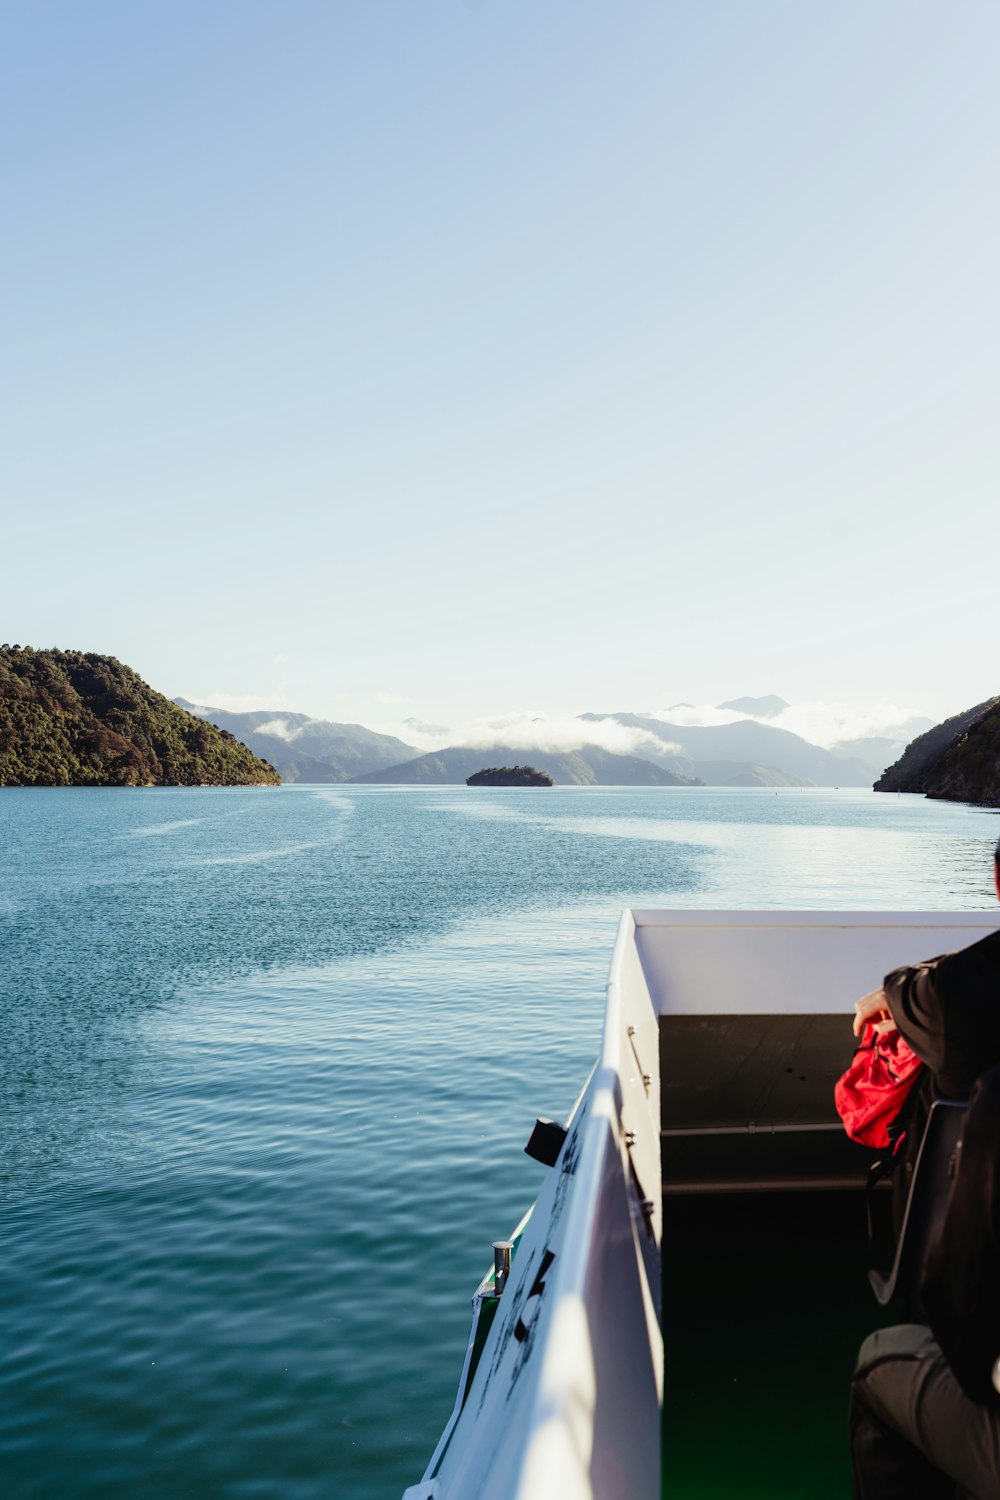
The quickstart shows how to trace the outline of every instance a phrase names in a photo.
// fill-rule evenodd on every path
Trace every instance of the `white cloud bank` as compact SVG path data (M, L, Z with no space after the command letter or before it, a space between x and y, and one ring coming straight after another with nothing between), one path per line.
M638 716L656 720L681 727L702 727L727 724L745 719L749 716L734 711L718 709L710 705L678 705L674 707L659 710L639 711Z
M458 746L480 749L502 744L516 750L556 753L570 752L589 744L615 754L648 756L652 753L683 754L680 745L645 729L623 725L610 718L586 721L569 714L557 715L525 710L471 720L450 728L409 720L368 725L374 732L393 735L422 753ZM906 743L922 730L913 710L888 701L866 706L840 702L812 701L791 706L772 718L753 716L704 704L681 706L646 711L639 716L680 728L728 724L749 718L791 732L822 748L834 748L847 741L879 736ZM292 725L282 713L295 711L288 704L270 702L267 706L275 715L256 730L291 745L313 723L326 721L311 719L304 725ZM233 712L260 711L260 699L215 693L208 700L213 707Z
M838 702L814 701L791 706L774 717L766 718L704 705L681 707L653 711L648 716L669 724L694 727L726 724L752 718L759 722L792 732L813 744L830 749L846 741L871 737L884 737L896 740L912 739L917 731L910 727L914 719L926 717L897 704L884 702L869 706L861 706Z
M270 736L281 740L289 744L299 737L305 726L293 726L285 719L277 717L256 727L255 733Z
M883 737L891 739L912 739L918 731L910 727L915 719L927 717L893 703L880 703L867 708L861 708L843 703L804 703L790 707L773 721L777 726L794 732L816 744L829 748L846 741L870 737Z
M626 755L647 755L651 752L680 753L678 746L650 731L623 725L612 719L585 721L573 715L552 715L528 711L518 711L507 714L478 719L435 733L421 731L411 723L369 725L379 732L395 735L424 753L452 747L485 748L500 745L519 750L562 753L578 750L584 746L595 746L611 753Z

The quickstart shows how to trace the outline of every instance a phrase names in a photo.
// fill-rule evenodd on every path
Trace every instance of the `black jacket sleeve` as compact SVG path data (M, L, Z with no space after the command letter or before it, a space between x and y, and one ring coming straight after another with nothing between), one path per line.
M901 967L885 976L884 987L889 1010L902 1035L917 1055L937 1075L943 1066L945 1054L944 1015L937 980L937 970L943 958L937 957L912 966Z
M994 933L965 949L895 970L884 981L888 1007L903 1037L933 1072L938 1092L946 1097L967 1098L978 1076L1000 1062L1000 933Z

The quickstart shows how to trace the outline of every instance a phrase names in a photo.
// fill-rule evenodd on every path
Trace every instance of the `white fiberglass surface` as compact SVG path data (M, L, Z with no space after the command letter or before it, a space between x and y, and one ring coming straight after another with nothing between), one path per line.
M998 926L994 912L868 913L822 911L810 912L733 912L636 910L635 944L657 1014L786 1014L849 1013L854 1000L877 986L892 968L967 946Z

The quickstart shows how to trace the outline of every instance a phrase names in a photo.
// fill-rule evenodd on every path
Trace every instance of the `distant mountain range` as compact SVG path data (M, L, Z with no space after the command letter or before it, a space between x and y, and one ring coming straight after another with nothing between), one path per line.
M807 778L769 766L748 762L725 760L698 760L691 763L701 781L707 785L737 787L804 787L816 784Z
M993 697L941 723L914 740L896 763L888 768L875 784L875 790L923 793L932 798L969 802L986 806L1000 806L1000 697Z
M616 754L593 742L557 751L495 743L471 749L458 743L424 753L405 740L358 725L316 719L306 714L264 710L238 714L174 699L184 709L225 729L275 766L285 781L316 783L346 782L420 784L461 783L482 767L528 756L560 784L655 785L707 784L740 787L869 786L902 747L902 742L884 738L860 739L828 751L787 730L759 720L778 717L789 707L783 698L774 696L738 698L717 706L724 711L756 715L728 723L692 726L630 712L580 715L582 739L588 727L608 720L638 733L641 744L636 754ZM445 728L407 720L416 737L447 734ZM599 730L590 730L595 742L603 738ZM914 720L920 728L931 721Z
M878 789L926 791L928 795L1000 804L1000 699L992 699L918 735L884 775L881 768L903 748L898 740L871 737L825 750L778 724L790 708L779 696L733 699L700 717L723 712L748 715L728 722L689 725L682 720L699 714L680 704L662 716L627 712L581 715L569 725L542 717L520 726L517 745L498 741L470 746L459 741L430 751L365 726L317 719L305 713L267 710L239 713L161 696L115 658L89 653L4 646L0 648L0 785L117 785L274 783L279 779L309 783L460 784L488 765L518 764L525 757L561 785L790 787L870 785L877 775ZM447 730L412 719L406 722L417 740L446 739ZM563 748L540 748L556 733ZM921 729L931 721L912 720Z
M584 745L577 750L558 752L531 752L532 759L540 762L539 769L548 773L556 785L680 786L696 783L639 757L611 753L593 745ZM354 783L439 784L461 783L484 767L513 763L529 752L494 744L486 749L455 747L425 754L403 764L353 777Z
M174 702L189 712L228 731L277 768L285 782L341 783L364 771L378 770L412 758L420 754L416 748L393 736L381 734L357 724L345 724L315 719L306 714L263 710L239 713L196 705L183 698L174 698Z
M777 695L769 695L762 697L743 697L717 704L717 709L733 711L760 718L770 718L775 717L790 707L786 701Z
M723 762L728 768L725 781L713 783L730 785L765 784L842 786L869 786L882 767L856 757L847 758L813 745L789 731L748 719L719 725L690 726L630 713L617 712L603 715L583 714L585 720L611 719L627 727L642 730L664 742L663 751L646 747L642 754L679 774L700 777L707 782L724 773ZM784 781L759 780L759 774L784 777Z

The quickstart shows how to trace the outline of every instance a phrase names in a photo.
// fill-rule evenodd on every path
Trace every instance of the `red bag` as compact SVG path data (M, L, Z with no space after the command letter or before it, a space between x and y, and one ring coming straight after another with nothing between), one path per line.
M897 1030L878 1035L868 1022L862 1034L862 1040L848 1068L835 1085L834 1095L836 1107L849 1136L861 1144L878 1148L897 1144L890 1131L923 1065Z

